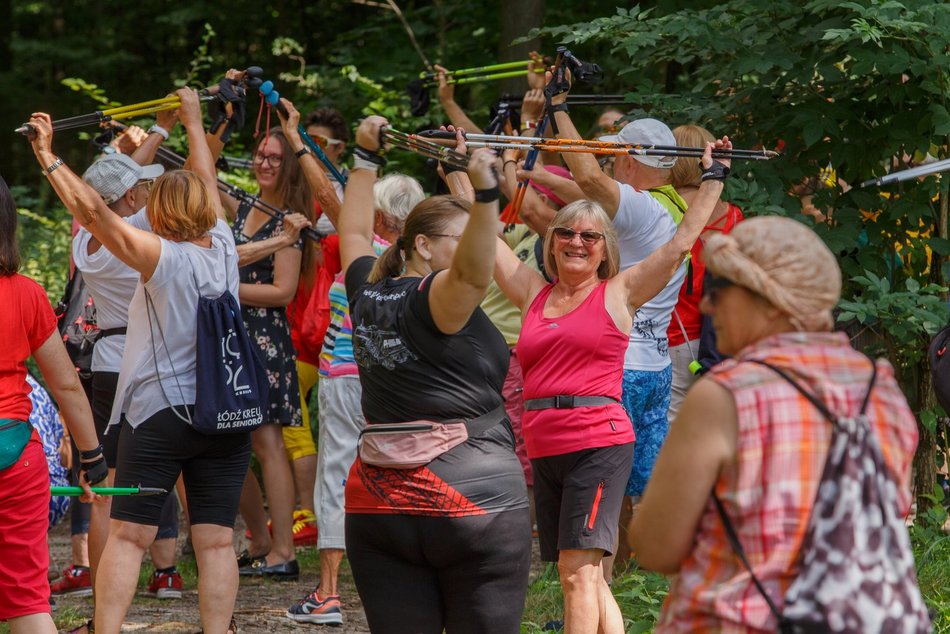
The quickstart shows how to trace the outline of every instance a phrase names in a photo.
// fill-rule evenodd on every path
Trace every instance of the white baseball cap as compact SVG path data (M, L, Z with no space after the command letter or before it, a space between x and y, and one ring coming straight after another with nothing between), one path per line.
M650 118L645 118L629 122L615 135L601 136L599 140L607 142L615 142L648 146L673 146L677 145L674 135L667 125L658 120ZM675 156L649 156L633 154L633 158L650 167L667 169L672 167L677 160Z
M94 162L86 171L83 176L83 180L91 186L103 199L107 205L113 203L121 197L139 181L157 178L165 172L164 167L159 164L141 166L128 156L120 153L106 154Z

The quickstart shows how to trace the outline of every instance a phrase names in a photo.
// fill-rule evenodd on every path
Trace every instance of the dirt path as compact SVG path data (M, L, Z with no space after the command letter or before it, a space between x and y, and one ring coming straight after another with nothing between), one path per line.
M344 604L344 627L338 627L296 623L284 616L288 607L311 591L318 581L317 559L313 548L298 549L298 559L305 562L299 582L293 583L281 583L259 580L242 580L237 600L235 619L241 633L272 633L276 631L297 631L326 632L330 634L362 634L370 632L348 569L342 571L340 582ZM195 633L199 628L197 592L193 581L186 578L184 595L181 599L161 600L149 597L141 587L126 618L122 632ZM68 521L64 521L49 534L52 570L61 570L69 565L70 546ZM84 616L92 616L92 598L61 597L57 599L58 614L66 614L72 608ZM237 533L244 533L242 525Z

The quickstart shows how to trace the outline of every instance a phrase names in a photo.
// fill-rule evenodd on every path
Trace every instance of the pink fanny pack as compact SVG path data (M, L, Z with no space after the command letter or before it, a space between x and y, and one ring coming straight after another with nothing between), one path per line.
M378 467L397 469L411 469L424 466L443 454L471 438L479 436L505 418L506 414L503 405L475 419L439 422L423 420L396 423L368 424L360 434L359 455L363 463Z

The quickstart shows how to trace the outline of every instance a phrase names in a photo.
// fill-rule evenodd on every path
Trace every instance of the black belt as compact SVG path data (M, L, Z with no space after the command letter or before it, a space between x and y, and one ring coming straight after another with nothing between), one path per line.
M602 406L614 404L620 404L620 402L614 398L602 396L586 396L558 395L553 397L529 399L524 402L525 410L531 411L545 409L569 409L588 406Z
M119 327L115 328L105 329L100 329L99 334L100 337L108 337L118 335L125 335L127 332L127 327Z

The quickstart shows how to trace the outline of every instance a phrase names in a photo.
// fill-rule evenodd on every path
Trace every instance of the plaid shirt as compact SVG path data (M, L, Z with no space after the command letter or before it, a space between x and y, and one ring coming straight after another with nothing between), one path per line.
M832 426L815 407L772 370L756 364L740 362L744 359L763 359L782 369L820 399L837 416L858 414L870 379L869 359L853 349L844 333L785 333L766 338L742 350L736 358L716 366L708 376L734 394L738 415L736 461L721 473L715 487L756 574L778 607L797 572L796 560L811 513L829 447ZM777 625L766 604L731 548L711 497L699 521L693 548L674 579L655 632L774 632ZM896 479L900 494L900 514L906 514L911 502L911 464L918 437L915 419L895 380L891 365L881 359L867 412L887 464Z

